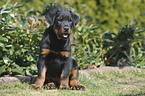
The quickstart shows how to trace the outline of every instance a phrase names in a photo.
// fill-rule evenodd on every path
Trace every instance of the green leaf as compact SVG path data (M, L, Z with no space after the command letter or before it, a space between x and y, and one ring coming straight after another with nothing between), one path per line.
M89 41L89 44L88 44L91 52L95 51L93 50L93 46Z
M0 18L1 20L2 16L0 13Z
M9 63L7 62L11 60L7 57L3 57L3 60L5 64Z
M110 42L114 42L112 40L108 39L104 39L104 41Z
M37 66L34 64L30 66L30 69L34 71L37 71Z
M37 40L38 34L34 34L32 37L32 40Z
M23 71L23 68L16 64L13 64L16 68L17 69L20 71Z
M6 71L7 70L5 70L7 66L6 65L2 65L4 66L0 67L0 74Z
M0 47L4 47L4 44L2 43L0 43Z
M111 31L107 30L101 33L104 33L102 34L111 33L109 32Z
M26 75L31 76L33 74L31 74L29 69L26 70Z
M95 62L98 63L99 63L99 59L101 58L95 58Z
M8 42L8 39L4 37L0 37L0 41L3 41Z
M13 46L9 51L10 51L10 55L13 55L14 51L14 50Z
M24 3L17 5L16 8L22 7L24 4Z
M140 63L140 67L143 68L145 65L145 63L143 59Z
M12 47L12 45L6 45L6 47Z
M12 64L15 68L10 70L13 72L14 72L18 73L22 75L25 75L23 71L23 68L16 64Z
M28 55L27 60L32 61L34 61L34 58L30 55Z
M21 71L17 68L13 69L10 70L13 72L20 73L21 75L25 75L23 71Z
M13 11L10 9L4 9L6 8L2 9L0 14L7 13L9 13Z

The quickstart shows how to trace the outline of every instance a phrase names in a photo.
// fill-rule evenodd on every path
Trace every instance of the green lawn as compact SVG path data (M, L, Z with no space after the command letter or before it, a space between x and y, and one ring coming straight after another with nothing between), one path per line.
M80 78L80 82L86 86L86 89L82 91L83 90L57 90L59 89L51 90L47 90L43 89L36 91L38 90L30 90L29 88L29 84L22 84L18 82L16 82L12 84L4 84L0 85L0 96L40 96L123 96L121 95L130 96L145 96L145 71L144 69L126 68L124 69L118 70L114 69L114 70L109 69L105 70L92 70L82 71L79 78Z

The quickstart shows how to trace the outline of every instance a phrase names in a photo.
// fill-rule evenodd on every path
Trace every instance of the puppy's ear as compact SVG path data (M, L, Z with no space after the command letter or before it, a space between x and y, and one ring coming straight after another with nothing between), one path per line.
M73 27L75 27L78 23L80 19L78 15L77 15L71 11L70 13L72 14L73 22Z
M55 9L54 10L50 10L46 13L45 17L47 21L50 25L51 26L54 24L56 12L59 10Z

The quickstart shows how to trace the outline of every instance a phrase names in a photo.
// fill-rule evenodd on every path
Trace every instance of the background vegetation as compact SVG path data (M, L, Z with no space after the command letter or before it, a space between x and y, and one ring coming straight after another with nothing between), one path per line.
M113 53L119 55L113 55L117 58L114 59L112 55L109 55L108 59L111 58L115 63L115 67L119 63L115 61L117 61L121 62L121 65L131 65L139 67L144 69L145 63L145 43L144 38L145 32L144 28L145 28L145 0L50 0L52 1L44 0L1 0L0 3L0 75L9 74L15 75L13 74L31 75L37 73L36 63L38 55L39 49L39 43L42 37L42 35L46 27L50 26L49 25L41 14L44 8L43 5L59 4L62 8L66 8L71 10L76 13L80 16L80 22L77 27L73 30L72 37L72 55L78 62L80 69L88 68L93 65L96 67L105 65L109 64L104 62L108 53L106 52L112 52L109 50L115 50L116 48L120 49L119 53ZM126 46L126 43L128 47L126 49L130 50L124 50L122 46ZM122 53L121 57L117 57ZM130 39L130 34L132 36Z

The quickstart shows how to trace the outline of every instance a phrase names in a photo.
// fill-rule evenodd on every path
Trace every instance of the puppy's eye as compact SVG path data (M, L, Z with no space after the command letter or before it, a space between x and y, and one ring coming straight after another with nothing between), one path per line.
M59 21L62 21L64 19L61 17L60 16Z
M71 21L73 20L69 17L68 20Z
M58 21L60 22L63 21L63 17L58 17L57 20Z

